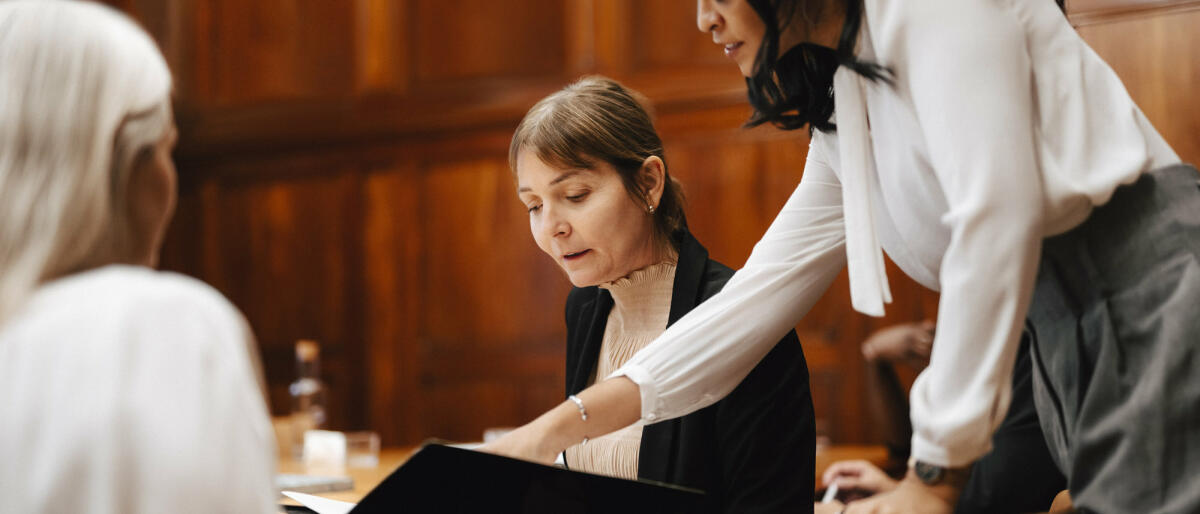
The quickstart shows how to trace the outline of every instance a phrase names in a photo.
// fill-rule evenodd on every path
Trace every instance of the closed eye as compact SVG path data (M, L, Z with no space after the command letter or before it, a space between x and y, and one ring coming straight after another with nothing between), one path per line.
M529 206L527 211L531 214L533 214L541 210L541 206L542 205L538 204L537 205Z
M569 200L573 202L577 202L581 201L588 196L589 192L583 192L578 194L572 195L565 197Z

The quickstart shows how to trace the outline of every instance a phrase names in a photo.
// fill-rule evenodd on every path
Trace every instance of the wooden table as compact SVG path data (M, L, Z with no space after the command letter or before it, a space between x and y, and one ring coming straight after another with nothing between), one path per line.
M278 469L280 473L320 475L325 476L349 476L354 481L354 488L350 490L331 492L313 493L319 496L336 500L357 503L370 491L380 483L414 453L417 447L400 447L398 448L385 448L380 452L378 466L367 468L348 467L339 470L321 469L309 469L302 463L288 458L280 460ZM292 500L281 496L281 503L291 505L299 505Z
M339 470L320 470L308 469L301 463L288 458L280 461L278 471L284 473L348 476L354 480L354 490L320 493L315 493L322 497L349 502L357 502L402 464L414 453L417 447L384 448L380 453L378 466L371 468L356 468L350 467ZM835 445L818 449L816 456L816 489L821 487L820 481L821 475L828 466L837 461L859 459L866 460L882 467L887 461L887 452L885 447L876 445ZM293 501L283 497L281 504L298 505Z

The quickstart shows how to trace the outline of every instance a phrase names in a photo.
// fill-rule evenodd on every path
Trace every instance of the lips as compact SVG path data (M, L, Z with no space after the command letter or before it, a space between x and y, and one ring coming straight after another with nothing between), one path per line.
M581 258L585 256L590 253L591 249L586 249L580 251L568 253L563 255L563 260L570 262Z
M724 52L727 57L732 58L737 51L744 44L741 42L734 43L724 44Z

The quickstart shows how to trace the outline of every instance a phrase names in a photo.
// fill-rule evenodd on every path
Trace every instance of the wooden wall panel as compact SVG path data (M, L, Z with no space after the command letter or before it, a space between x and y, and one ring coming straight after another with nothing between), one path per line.
M1079 27L1079 32L1098 54L1107 61L1121 78L1130 94L1148 118L1185 162L1200 163L1200 97L1195 91L1200 82L1200 38L1200 2L1195 2L1195 10L1108 19Z
M532 241L525 211L517 199L512 178L505 161L495 157L491 160L432 166L427 173L424 194L430 201L422 214L430 255L438 256L425 264L426 336L433 352L461 354L477 349L496 350L557 347L561 340L562 307L569 285L564 276Z
M356 92L361 94L384 93L388 92L404 94L409 82L409 61L411 52L409 24L409 3L405 0L357 0L356 34L358 63L356 71Z
M249 318L262 347L273 411L281 414L289 408L286 386L294 377L293 343L299 339L315 339L321 343L323 372L330 389L330 416L339 426L362 424L362 409L356 405L363 396L362 374L357 370L363 364L361 280L357 256L361 248L358 207L359 183L354 175L334 172L283 181L225 178L216 183L220 192L202 201L210 224L203 230L219 235L218 263L201 276L226 294Z
M469 0L415 0L414 46L422 50L415 53L416 80L425 83L435 83L457 79L530 77L556 75L562 72L565 64L564 37L564 3L556 0L528 0L520 2L504 2Z
M698 67L722 68L726 71L733 67L731 61L724 57L723 50L712 42L711 35L699 32L696 22L695 0L658 0L650 2L632 1L636 13L626 19L630 28L632 42L629 54L632 68L638 71L653 71L665 69L694 69Z
M412 221L419 219L425 207L415 166L404 165L383 170L372 170L364 180L363 203L363 230L364 260L362 270L365 278L364 335L368 398L366 427L386 427L385 436L390 441L419 441L428 434L423 423L421 374L423 367L420 325L422 302L419 294L426 254L421 225Z
M198 19L206 22L198 28L199 47L208 49L198 64L197 101L219 105L241 105L260 101L343 96L350 92L353 75L353 12L340 2L299 2L292 0L262 0L251 2L232 0L196 0L196 8L207 13Z

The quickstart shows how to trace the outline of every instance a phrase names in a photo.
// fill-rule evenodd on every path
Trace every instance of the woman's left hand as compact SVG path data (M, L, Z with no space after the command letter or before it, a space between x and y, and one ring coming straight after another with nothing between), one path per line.
M835 500L828 503L814 503L814 514L839 514L845 511L845 505L838 501Z
M545 445L546 435L540 432L536 421L516 429L493 441L479 448L480 451L546 464L552 464L557 456L557 452Z
M910 473L894 490L848 504L844 512L848 514L881 514L890 513L939 514L949 514L953 511L959 490L950 484L941 484L930 486L923 483Z

